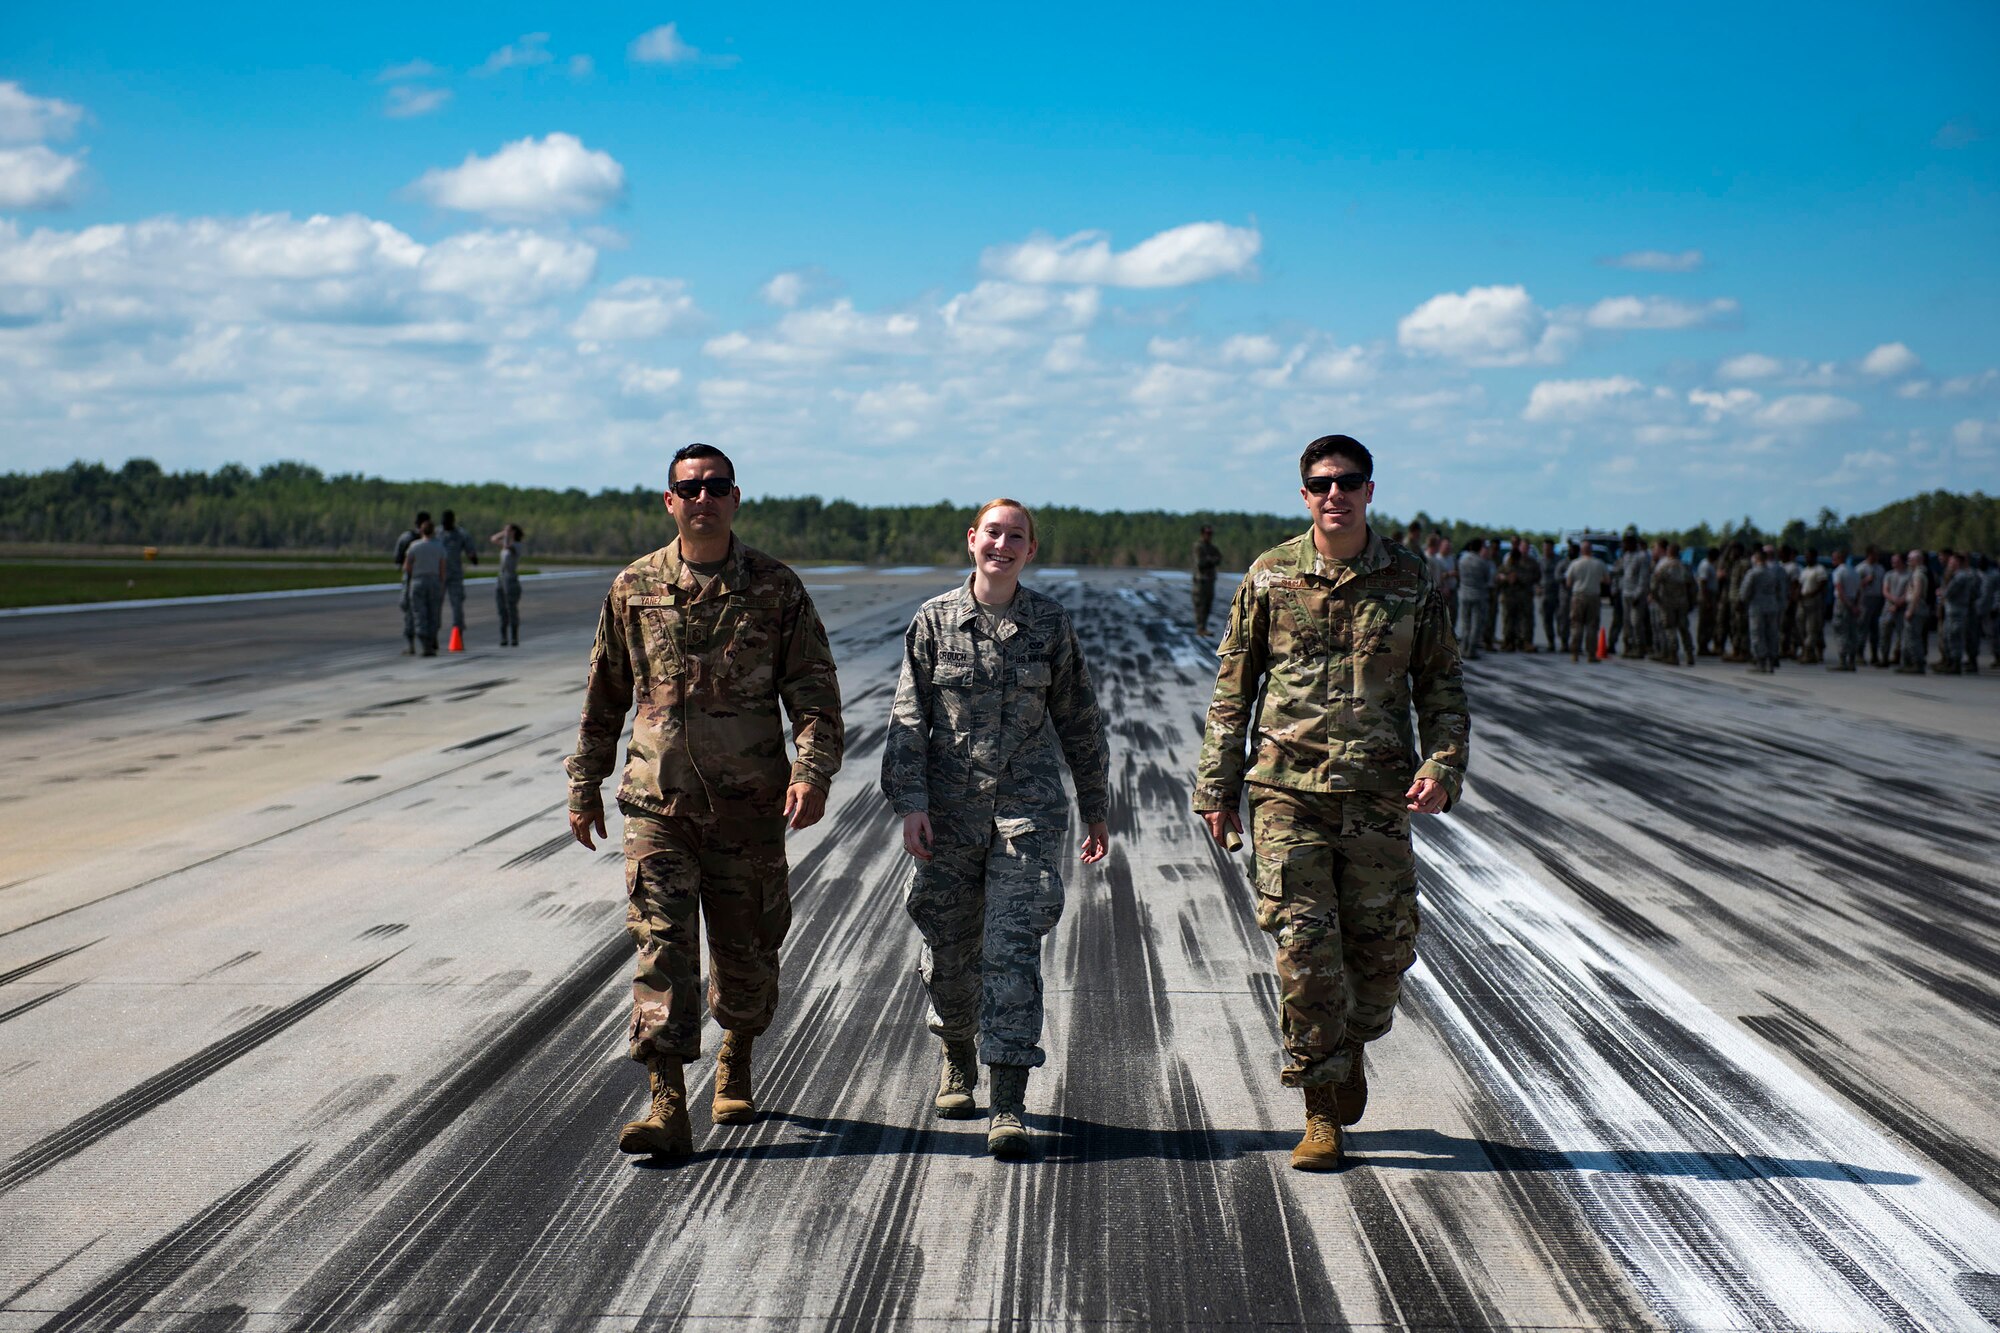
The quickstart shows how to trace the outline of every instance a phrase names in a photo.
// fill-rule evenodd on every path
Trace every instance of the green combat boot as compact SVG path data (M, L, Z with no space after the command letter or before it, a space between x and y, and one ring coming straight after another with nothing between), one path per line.
M959 1119L972 1117L977 1112L973 1092L978 1080L976 1050L973 1041L947 1041L943 1041L943 1054L934 1106L937 1115L943 1118Z
M1020 1158L1028 1155L1030 1140L1022 1120L1025 1108L1025 1094L1029 1071L1028 1067L1017 1065L991 1065L990 1070L991 1118L988 1139L989 1154L997 1158Z
M1365 1045L1357 1041L1348 1043L1351 1059L1350 1070L1346 1079L1334 1086L1337 1119L1342 1126L1351 1126L1359 1122L1364 1113L1368 1098L1368 1087L1365 1069Z
M755 1107L751 1073L752 1037L728 1031L718 1052L711 1110L712 1122L719 1124L748 1123L754 1119Z
M688 1117L681 1061L655 1056L648 1060L651 1103L645 1116L623 1126L619 1139L619 1149L627 1154L683 1157L693 1153L691 1124Z
M1305 1088L1306 1128L1304 1136L1291 1153L1292 1169L1308 1171L1335 1171L1342 1165L1342 1133L1336 1110L1336 1089L1329 1085Z

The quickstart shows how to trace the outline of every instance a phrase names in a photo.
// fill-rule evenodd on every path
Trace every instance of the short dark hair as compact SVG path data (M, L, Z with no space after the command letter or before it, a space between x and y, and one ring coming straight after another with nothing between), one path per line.
M509 530L513 539L518 542L524 540L525 535L523 529L517 524L509 524Z
M1357 440L1347 435L1336 434L1318 437L1306 447L1300 458L1300 475L1303 480L1317 464L1329 458L1344 458L1358 467L1364 475L1372 479L1372 456L1366 447Z
M415 518L416 523L420 524L430 520L432 515L427 511L417 511Z
M704 443L696 442L684 446L673 455L669 470L669 481L673 482L675 470L680 462L704 459L720 459L729 470L732 482L736 475L732 460L720 449Z
M446 509L442 511L441 518L445 526L450 527L455 525L455 511L450 509Z

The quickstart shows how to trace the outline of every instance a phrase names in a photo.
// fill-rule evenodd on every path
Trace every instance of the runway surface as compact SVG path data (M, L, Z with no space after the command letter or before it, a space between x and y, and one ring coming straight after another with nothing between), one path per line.
M490 647L491 605L473 601L472 653L434 660L398 658L393 595L83 614L0 623L0 1329L594 1329L991 1324L1753 1329L1979 1328L2000 1322L2000 741L2000 679L1872 680L1502 656L1471 664L1473 774L1459 810L1420 826L1424 935L1396 1030L1371 1050L1374 1097L1338 1176L1290 1173L1301 1103L1277 1083L1275 983L1245 869L1202 838L1186 800L1214 656L1184 625L1185 585L1135 572L1053 571L1039 585L1070 606L1113 726L1113 855L1068 877L1069 907L1047 950L1050 1062L1029 1089L1039 1160L1001 1165L983 1157L984 1124L929 1116L934 1063L902 898L910 867L875 781L902 628L950 572L809 574L839 657L850 746L824 822L791 842L795 904L779 1023L757 1046L761 1120L738 1128L707 1123L710 1063L691 1068L698 1156L668 1169L617 1155L615 1128L644 1102L643 1074L623 1056L629 966L618 855L575 847L563 826L561 757L570 749L600 580L542 584L524 604L526 647Z

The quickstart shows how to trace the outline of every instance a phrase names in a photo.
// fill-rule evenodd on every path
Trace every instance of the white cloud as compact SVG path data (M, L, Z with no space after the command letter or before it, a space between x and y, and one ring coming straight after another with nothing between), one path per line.
M795 308L803 298L806 286L805 275L796 271L785 271L775 275L760 288L759 297L768 304L785 309Z
M708 56L680 36L676 23L669 22L649 30L633 40L628 49L629 58L636 63L675 65L698 63L710 65L732 65L736 63L736 56Z
M646 277L631 277L614 284L608 291L590 301L570 329L571 335L584 340L601 341L653 338L689 324L697 315L696 304L681 281Z
M1089 368L1086 336L1082 334L1066 334L1058 337L1052 341L1044 356L1041 364L1043 369L1052 374L1067 375Z
M0 210L32 211L63 207L72 201L82 179L82 161L80 156L60 154L39 144L24 148L0 149Z
M1620 375L1607 378L1541 381L1534 386L1521 416L1527 421L1578 421L1604 415L1607 408L1626 403L1636 395L1646 395L1646 386L1636 379Z
M1375 358L1368 349L1360 346L1334 348L1312 356L1304 362L1300 370L1301 378L1309 384L1341 388L1352 387L1372 380L1376 374Z
M1145 407L1159 407L1200 402L1210 399L1230 382L1230 377L1217 371L1160 361L1153 364L1144 371L1132 388L1130 395L1134 402Z
M741 331L731 331L709 339L703 346L703 354L728 362L792 366L828 362L835 358L830 349L804 347L775 338L755 338Z
M1711 422L1746 415L1760 406L1763 400L1757 392L1744 388L1731 388L1720 392L1698 389L1690 391L1687 399L1691 405L1702 409L1707 420Z
M1623 296L1601 299L1585 312L1584 323L1591 328L1610 330L1678 330L1712 323L1735 314L1739 306L1733 299L1721 298L1702 303L1691 303L1658 296Z
M1199 341L1192 337L1171 338L1161 335L1154 335L1147 340L1146 353L1149 357L1164 360L1192 360L1199 354L1200 346Z
M1556 363L1562 360L1573 334L1553 322L1520 285L1474 287L1463 293L1442 293L1424 302L1398 323L1398 343L1406 352L1448 358L1473 366L1503 366Z
M668 393L681 383L683 376L681 369L669 367L635 366L627 366L620 376L621 389L628 395L635 396L655 397Z
M594 60L587 54L578 54L570 57L567 63L567 70L571 77L579 80L589 78L595 71Z
M982 268L990 274L1024 283L1070 283L1136 288L1176 287L1249 272L1262 245L1259 231L1213 221L1188 224L1158 233L1126 251L1113 252L1106 232L1084 231L1060 240L1040 235L1018 244L989 247L982 256Z
M452 97L450 90L405 84L390 87L385 98L384 114L391 118L412 118L428 114L441 109Z
M949 300L939 311L947 326L972 325L1014 325L1051 320L1068 327L1087 325L1096 319L1100 302L1096 288L1086 287L1071 291L1054 291L1044 286L987 280Z
M1717 371L1719 377L1726 380L1746 381L1773 378L1785 373L1787 368L1786 364L1778 359L1759 353L1745 353L1722 362Z
M1606 266L1637 271L1682 273L1695 271L1703 267L1704 257L1700 250L1690 249L1677 252L1657 250L1639 250L1599 261Z
M1878 377L1897 377L1912 374L1920 368L1921 361L1910 348L1901 342L1878 345L1861 360L1860 367L1865 374Z
M495 74L510 68L540 66L548 63L554 58L546 48L551 35L545 31L523 35L520 39L493 52L472 73L482 76Z
M455 293L489 304L527 304L580 290L594 274L597 255L595 248L582 242L522 231L482 232L457 234L431 246L424 256L419 284L424 290Z
M1238 334L1225 339L1219 351L1219 357L1224 363L1252 366L1269 366L1283 359L1284 354L1278 343L1268 335L1256 334Z
M792 311L780 319L778 329L786 339L797 345L842 352L906 352L914 349L914 339L920 328L918 317L907 313L877 315L855 311L851 300L844 298L828 306Z
M412 185L413 191L438 207L482 214L502 220L539 220L558 216L593 214L619 201L624 195L624 169L610 154L586 148L577 137L558 131L538 140L531 137L509 143L489 158L470 153L458 168L429 170Z
M1780 429L1807 429L1851 419L1861 413L1860 405L1851 400L1828 394L1795 394L1778 397L1756 412L1755 419L1759 424Z
M39 97L29 93L17 82L0 80L0 144L34 144L70 136L82 121L85 112L81 106L58 99Z

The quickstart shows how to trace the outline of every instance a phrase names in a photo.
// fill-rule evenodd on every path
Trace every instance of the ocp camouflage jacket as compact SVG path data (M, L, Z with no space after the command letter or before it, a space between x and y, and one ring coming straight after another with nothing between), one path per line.
M792 569L733 540L729 560L705 590L681 559L677 541L631 564L614 579L602 611L590 662L576 754L567 760L571 810L601 809L600 784L614 766L619 738L636 695L637 713L617 800L659 814L771 815L781 811L787 784L805 782L825 791L842 762L843 734L839 688L827 636L804 586ZM791 719L797 761L787 764L779 703Z
M1421 556L1371 531L1363 554L1344 568L1320 558L1309 532L1274 548L1252 564L1234 598L1198 768L1193 806L1196 811L1236 810L1244 782L1315 792L1405 791L1417 776L1436 779L1454 804L1460 794L1468 760L1470 719L1449 612ZM1414 705L1424 756L1419 765L1408 720ZM1246 744L1255 710L1255 755L1246 772Z
M910 625L884 749L881 787L899 816L926 810L937 837L980 843L997 820L1024 821L1023 829L1059 830L1067 824L1068 803L1061 780L1058 750L1069 766L1081 817L1086 826L1108 819L1108 752L1104 726L1074 629L1060 602L1022 586L989 635L979 626L979 610L967 584L925 602Z

